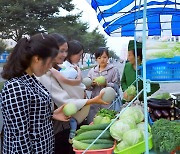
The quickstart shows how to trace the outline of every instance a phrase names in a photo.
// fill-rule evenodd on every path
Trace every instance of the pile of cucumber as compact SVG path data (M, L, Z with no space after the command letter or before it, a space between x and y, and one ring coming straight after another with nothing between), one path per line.
M83 125L77 130L77 134L73 139L73 145L72 143L73 148L77 149L78 150L83 150L87 149L92 142L97 138L108 125L109 124L94 124L90 125ZM100 137L89 149L90 150L106 149L109 148L113 147L114 143L114 141L110 134L109 128L108 130L103 133Z

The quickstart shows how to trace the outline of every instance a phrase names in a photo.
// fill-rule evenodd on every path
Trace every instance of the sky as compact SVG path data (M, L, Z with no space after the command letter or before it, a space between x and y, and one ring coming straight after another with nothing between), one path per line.
M81 21L83 22L87 22L89 25L89 31L91 31L97 27L98 27L100 33L104 35L107 40L107 47L112 50L122 59L126 58L127 54L127 49L128 43L130 39L134 39L131 37L111 37L107 35L104 31L102 27L98 21L96 15L96 13L86 1L87 0L72 0L73 4L75 4L76 10L78 12L83 11Z

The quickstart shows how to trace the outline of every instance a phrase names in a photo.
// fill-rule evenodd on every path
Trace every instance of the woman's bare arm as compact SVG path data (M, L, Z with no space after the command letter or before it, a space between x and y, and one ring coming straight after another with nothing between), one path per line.
M59 71L53 68L51 69L50 70L52 74L56 79L58 82L62 82L69 85L75 86L80 84L81 82L81 76L79 72L78 75L76 79L68 79L63 76Z

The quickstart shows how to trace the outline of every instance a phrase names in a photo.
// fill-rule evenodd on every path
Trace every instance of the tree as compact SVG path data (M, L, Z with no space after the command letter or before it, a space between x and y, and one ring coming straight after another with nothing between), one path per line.
M4 52L7 46L3 41L3 40L0 39L0 54Z
M80 41L84 45L85 49L84 51L92 54L93 55L96 49L100 46L105 46L106 42L104 36L99 33L97 27L93 32L88 32L88 24L79 21L82 12L80 12L75 15L67 14L69 15L65 15L60 11L65 10L70 12L74 9L74 5L70 3L73 0L15 0L0 0L0 38L7 39L12 39L17 41L24 35L32 35L38 32L49 32L47 33L57 32L63 34L70 40L75 39Z
M60 21L53 23L57 26L55 26L47 31L51 33L53 32L57 32L62 34L66 36L68 39L69 40L75 39L79 41L83 44L84 48L84 53L89 53L91 57L91 61L94 54L98 47L102 46L106 46L106 40L104 36L98 32L98 29L96 28L91 32L86 31L89 29L87 28L89 28L87 23L80 22L79 20L75 20L73 21L75 22L71 23L73 20L69 20L69 18L74 18L71 16L66 16L63 20L59 19L58 20ZM76 15L77 19L82 15L80 14ZM83 61L83 56L82 58L82 63Z
M54 27L49 29L48 30L49 33L55 32L60 33L66 36L68 40L70 40L74 39L78 40L83 43L84 37L85 34L87 33L88 25L87 23L79 22L78 19L81 15L79 14L77 15L73 15L75 16L68 15L64 17L60 18L59 19L54 21L53 26L54 24Z
M52 27L55 20L61 18L59 15L60 11L59 7L65 10L70 11L74 9L74 5L70 3L73 0L19 0L1 0L0 3L0 38L5 39L12 39L16 41L17 41L24 35L29 34L27 35L32 35L38 32L44 32L48 29Z
M114 51L110 50L109 51L109 56L110 58L119 59L119 58Z

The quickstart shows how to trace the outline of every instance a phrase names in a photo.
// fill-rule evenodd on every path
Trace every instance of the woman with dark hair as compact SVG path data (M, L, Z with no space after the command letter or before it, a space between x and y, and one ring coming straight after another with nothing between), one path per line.
M92 85L87 89L91 91L92 91L91 98L92 98L98 95L98 94L103 88L107 87L111 87L115 89L117 93L119 92L120 76L118 69L112 64L111 64L108 62L109 58L109 52L107 48L105 47L99 47L97 51L95 53L95 57L97 62L97 66L94 67L89 71L87 76L93 81ZM95 105L91 105L89 114L87 118L88 123L90 123L92 122L94 117L99 110L99 109L103 108L107 108L111 105L106 105L93 104ZM96 78L100 76L104 76L106 80L104 84L100 84L94 81L95 77Z
M103 93L102 93L95 97L91 99L84 99L84 95L82 96L79 91L80 90L72 90L74 89L72 85L70 87L70 85L68 86L72 89L68 90L67 90L65 86L64 79L62 82L59 78L53 77L56 75L52 72L57 72L55 73L60 74L61 70L60 64L62 64L69 53L69 52L76 53L78 54L72 54L70 60L73 64L78 62L83 51L82 47L78 41L69 41L67 45L67 41L63 44L58 46L60 51L58 55L55 59L53 66L56 69L52 69L44 75L42 77L38 78L43 85L49 90L52 96L55 108L56 107L58 107L64 104L70 103L74 103L79 111L81 108L81 111L77 117L82 120L85 114L86 116L87 112L85 109L88 108L85 106L92 104L108 104L102 100ZM70 127L70 123L68 122L60 122L55 124L54 123L55 143L55 153L58 154L72 154L74 153L72 147L72 146L69 142ZM81 81L79 71L78 72L78 76L74 79L68 79L66 80L71 80L71 85L73 81L77 79ZM62 51L62 46L64 46L64 52L60 52ZM69 50L68 48L69 45Z
M72 98L83 99L85 95L85 89L86 89L85 85L81 83L82 79L82 76L80 68L77 65L83 53L83 46L80 42L76 40L73 40L68 42L68 54L66 58L66 60L62 65L63 69L59 70L61 71L57 71L57 70L52 68L50 71L51 71L53 75L61 85L63 89L67 91L67 92ZM76 129L77 129L77 125L82 123L82 122L87 116L89 112L89 105L87 105L84 107L74 115L70 118L70 130L69 141L71 144L72 140L72 139L75 135Z
M2 77L7 80L5 83L0 95L1 101L1 107L3 116L4 136L2 153L14 154L15 153L21 154L28 153L45 153L50 154L54 153L54 137L53 130L52 117L59 120L67 121L68 117L65 116L62 111L62 107L56 110L53 115L52 109L51 98L49 93L47 89L36 79L34 75L39 76L44 74L52 67L52 63L54 59L57 55L59 51L58 46L55 39L51 36L47 34L38 34L28 38L30 39L24 38L20 39L11 54L3 68Z
M134 40L130 40L128 46L128 60L129 62L125 64L125 65L121 81L121 86L122 90L124 93L124 98L126 101L130 101L135 97L133 96L128 96L125 91L133 82L134 84L132 85L136 86L136 81L135 83L136 77L136 59L138 65L141 65L142 61L142 43L140 42L136 42L137 50L137 60L135 57L135 51ZM150 95L157 91L160 87L159 88L159 84L151 84L151 92L147 94ZM143 83L144 82L140 81L138 83L138 91L139 91L143 89ZM141 94L140 100L142 100L142 96Z

